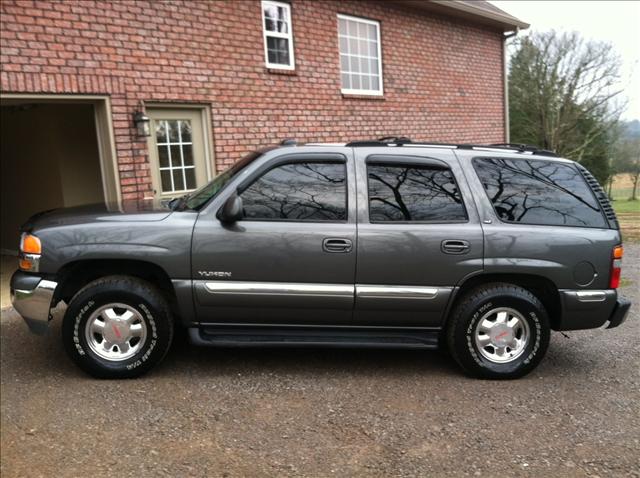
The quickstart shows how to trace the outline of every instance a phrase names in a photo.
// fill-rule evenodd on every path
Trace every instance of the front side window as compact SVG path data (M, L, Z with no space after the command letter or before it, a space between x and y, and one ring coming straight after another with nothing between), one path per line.
M369 217L371 222L437 222L466 221L467 217L459 189L450 170L430 167L401 165L368 164L367 168L368 174L369 204Z
M580 172L573 166L552 161L499 159L495 158L478 158L473 161L476 171L497 214L502 221L534 225L548 225L594 227L606 227L605 221L598 204Z
M338 15L338 30L341 72L342 93L354 94L383 95L382 77L380 35L380 24L376 21L343 15Z
M291 17L291 6L286 3L264 0L262 3L264 43L266 64L267 68L284 69L292 70L295 66L294 57L292 28Z
M312 221L346 221L347 215L346 166L342 163L298 162L280 165L268 171L241 193L245 218L249 220Z

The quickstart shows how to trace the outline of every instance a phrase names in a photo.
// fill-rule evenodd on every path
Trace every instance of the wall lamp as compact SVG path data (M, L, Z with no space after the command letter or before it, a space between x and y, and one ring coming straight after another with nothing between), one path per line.
M147 137L151 136L150 119L144 112L139 111L134 114L134 121L137 131L138 135L141 136Z

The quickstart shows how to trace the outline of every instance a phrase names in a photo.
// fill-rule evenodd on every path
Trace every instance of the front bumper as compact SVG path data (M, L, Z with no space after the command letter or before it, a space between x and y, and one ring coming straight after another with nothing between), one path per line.
M45 335L48 330L48 324L51 316L50 311L57 283L25 272L18 271L12 276L10 289L11 295L11 299L13 306L26 322L31 332L40 335Z
M617 327L625 321L631 305L630 301L618 295L615 289L605 290L560 290L562 310L560 321L554 329L564 331L597 328L608 323L607 328Z

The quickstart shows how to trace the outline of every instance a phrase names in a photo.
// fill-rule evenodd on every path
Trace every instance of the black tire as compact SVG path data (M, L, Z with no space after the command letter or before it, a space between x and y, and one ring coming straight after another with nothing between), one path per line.
M472 290L461 299L453 310L447 329L447 342L450 353L466 373L474 377L488 379L512 379L521 377L532 371L540 363L548 348L550 336L549 318L543 305L531 292L515 285L503 283L491 283ZM497 363L488 359L476 343L475 336L479 321L486 315L497 309L510 309L519 313L526 323L528 338L519 355L505 363ZM493 346L489 345L485 350L492 351Z
M70 302L62 324L62 337L65 350L72 360L84 371L97 378L131 378L139 376L147 372L165 357L173 340L174 327L170 309L165 299L157 289L143 280L126 276L108 276L91 282L77 293ZM98 355L90 346L85 335L86 323L95 311L109 304L123 304L138 312L140 316L138 323L144 322L146 338L134 355L124 360L116 361L108 360Z

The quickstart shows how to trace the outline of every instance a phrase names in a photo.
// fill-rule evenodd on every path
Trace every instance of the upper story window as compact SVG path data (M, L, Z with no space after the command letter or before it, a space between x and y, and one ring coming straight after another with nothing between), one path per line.
M263 31L264 37L265 59L267 68L292 70L295 68L291 15L291 6L287 3L268 0L262 0L262 9L264 25Z
M316 162L297 162L280 165L268 171L241 193L245 220L294 221L346 221L347 215L346 166L342 163Z
M603 228L606 224L596 199L579 171L573 166L552 161L488 158L477 158L472 162L498 217L506 222L534 225L575 226Z
M376 21L339 14L338 19L339 44L341 73L342 93L350 94L383 95L380 35L380 24Z
M466 212L459 189L451 171L444 169L425 166L411 166L388 164L369 164L367 168L369 197L369 218L371 222L461 222L467 220Z

